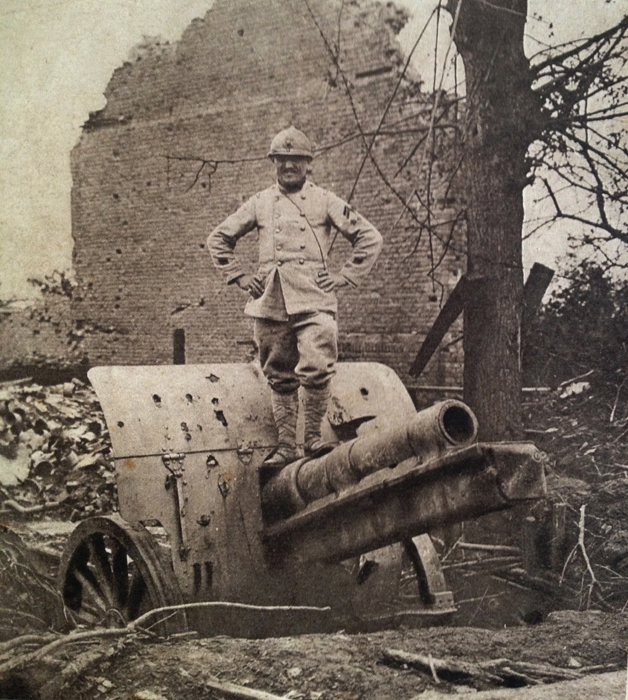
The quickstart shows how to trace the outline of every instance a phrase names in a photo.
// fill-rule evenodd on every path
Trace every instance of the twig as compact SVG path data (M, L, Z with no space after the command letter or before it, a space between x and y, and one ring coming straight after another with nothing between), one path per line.
M470 627L475 617L481 608L488 592L490 587L490 581L485 589L483 594L475 610L468 621L467 626Z
M582 674L599 674L599 673L617 670L622 670L624 664L613 663L609 664L603 664L588 666L584 666L578 669L578 672Z
M516 555L517 556L521 556L521 549L517 547L502 545L485 544L481 543L460 542L456 545L460 548L482 551L499 551Z
M398 80L381 116L378 125L364 154L361 162L350 193L347 200L350 204L362 172L367 160L371 154L375 141L383 126L386 118L404 78L410 64L412 57L431 21L434 14L439 15L438 10L438 6L433 9L417 39L413 45L407 57L403 68L398 77ZM337 60L335 65L339 68Z
M63 646L86 640L113 637L120 637L139 633L155 635L148 630L143 629L144 623L153 616L160 613L199 608L216 607L222 607L272 612L283 611L309 611L324 612L329 611L330 607L296 606L260 606L240 603L217 601L207 601L209 602L192 603L156 608L145 613L135 620L128 623L126 627L109 629L100 629L71 633L55 640L35 651L18 657L0 665L0 675L7 672L39 660L52 653Z
M147 627L141 627L141 629L152 635L159 636L150 630L154 627L165 622L174 617L178 614L178 610L159 620L157 620Z
M481 597L477 597L462 599L456 599L456 607L459 609L461 606L476 602L481 601L489 600L503 597L505 595L504 592L498 592L498 593L487 595Z
M575 680L581 677L582 674L580 670L565 669L545 664L536 664L536 663L512 661L506 658L480 662L478 665L482 668L498 674L500 673L500 668L513 670L517 673L523 673L530 674L540 679L559 680Z
M130 622L128 626L129 629L134 629L146 622L151 617L158 613L200 608L219 607L271 612L288 611L298 611L327 612L332 609L328 607L300 606L263 606L233 602L221 601L208 601L206 602L191 603L162 607L153 609L145 613L134 621Z
M579 380L583 379L589 376L596 371L592 369L587 372L564 381L558 385L557 390Z
M15 615L27 618L35 622L39 625L46 627L48 627L48 625L45 621L30 613L9 608L0 607L0 615ZM0 652L3 646L0 645Z
M45 643L57 638L59 635L52 633L38 635L34 634L27 634L16 637L0 644L0 654L25 644L38 643Z
M612 441L613 444L620 440L620 439L628 433L628 428L625 430Z
M0 510L0 514L7 512L6 507L20 514L25 515L37 513L63 505L63 502L53 501L47 502L47 503L34 506L25 507L21 505L14 500L7 500L2 504L5 506L5 510Z
M607 30L601 33L588 38L582 41L577 41L567 42L561 46L567 46L576 45L561 54L551 56L540 63L534 65L532 69L537 75L543 70L548 67L561 63L591 47L609 40L614 35L618 32L624 31L628 22L628 18L624 17L619 23ZM547 53L560 47L561 44L546 51L542 51L537 54ZM599 50L599 46L595 50Z
M491 558L470 559L464 562L459 562L452 564L444 565L442 570L473 568L477 567L477 568L488 565L490 566L507 567L512 566L521 562L521 552L517 552L517 556L489 557Z
M176 633L169 635L168 640L182 639L190 639L195 638L199 636L199 632L196 630L191 630L191 631Z
M578 544L576 544L571 551L566 559L564 564L559 581L559 586L562 585L566 571L570 562L578 548Z
M402 664L432 673L435 678L437 672L443 677L450 676L466 678L476 678L486 682L490 682L502 685L502 679L476 664L466 662L453 659L443 659L435 658L430 655L417 654L394 649L385 649L383 653L383 659L397 664Z
M503 666L501 669L502 673L506 675L510 681L515 680L519 683L523 683L523 685L529 686L538 685L542 684L542 682L527 675L518 671L513 670L510 666Z
M588 571L591 577L591 582L588 587L587 608L589 607L592 593L594 586L599 586L599 583L593 571L584 542L585 526L585 518L586 504L583 504L580 508L579 535L578 536L578 545L580 549Z
M99 649L91 649L75 656L66 666L39 690L38 697L42 700L52 700L61 696L61 691L79 678L84 675L87 670L101 660L107 652L105 649L97 648Z
M441 558L441 563L443 563L454 551L459 544L463 539L463 535L460 535L456 541L450 548Z
M61 647L79 641L90 639L125 636L136 631L126 626L125 628L105 629L99 629L70 634L55 640L35 651L27 654L22 655L0 665L0 675L4 674L33 662L37 662Z
M435 659L431 654L427 656L393 649L387 649L383 651L384 659L399 664L404 664L425 671L431 671L434 676L438 672L441 678L446 677L454 679L474 679L500 686L509 685L514 680L530 685L566 680L575 680L582 677L582 670L574 670L561 668L545 664L512 661L506 658L502 658L473 663L450 658Z
M551 579L546 579L539 576L532 576L522 568L510 568L510 569L493 574L493 578L512 583L516 583L525 588L530 590L539 591L547 595L554 597L560 595L559 586Z
M226 682L215 680L205 680L206 687L219 692L226 696L246 700L281 700L286 696L279 696L271 693Z
M437 674L433 658L431 654L428 654L428 658L430 670L435 683L438 684L440 683L440 680Z
M0 382L0 387L4 387L17 386L31 383L34 379L31 377L23 377L25 378L11 380L7 380Z

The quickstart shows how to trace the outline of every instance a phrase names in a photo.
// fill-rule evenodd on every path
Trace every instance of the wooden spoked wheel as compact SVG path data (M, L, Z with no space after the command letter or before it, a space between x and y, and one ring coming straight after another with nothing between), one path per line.
M169 561L156 541L144 527L137 523L127 523L118 515L106 517L95 517L80 523L69 538L59 567L58 586L64 604L66 615L74 624L90 627L122 627L154 608L181 604L183 600ZM157 616L146 623L156 632L167 635L183 631L187 628L185 615L182 611Z

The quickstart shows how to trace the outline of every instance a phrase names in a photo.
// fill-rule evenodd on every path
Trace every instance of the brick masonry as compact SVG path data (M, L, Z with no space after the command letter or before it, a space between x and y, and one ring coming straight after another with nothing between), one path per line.
M52 309L48 306L30 304L22 308L16 304L8 304L0 310L0 330L2 341L0 345L0 368L4 369L17 361L29 364L36 358L43 358L44 351L55 357L64 356L67 352L67 334L71 326L69 303L62 309L57 305Z
M255 192L273 183L273 168L265 156L273 134L292 123L311 137L317 149L311 179L347 199L364 162L351 203L380 229L385 239L385 248L369 280L357 290L341 292L339 314L341 359L377 360L390 365L408 382L407 369L449 292L464 270L464 230L457 225L446 252L443 243L420 228L404 210L402 200L409 199L419 220L426 216L412 189L424 192L428 166L421 149L412 154L429 121L432 100L411 77L404 77L371 153L377 165L367 158L361 128L368 143L397 84L404 60L394 37L406 18L392 6L369 1L303 0L218 0L203 20L194 20L176 45L149 45L115 72L106 91L107 107L91 116L72 155L74 263L80 290L73 300L74 317L111 332L92 334L84 340L91 365L172 363L174 330L184 329L187 363L241 361L252 357L250 320L243 316L244 294L234 286L226 287L205 249L205 237L221 220ZM454 343L434 357L419 382L425 384L460 383L462 343ZM438 159L433 170L432 187L437 220L447 222L455 217L455 193L446 192L440 180L446 159ZM238 251L252 271L257 253L254 231L238 243ZM438 131L437 151L451 152L454 131ZM338 268L349 249L340 236L332 256ZM442 223L440 239L448 239L452 224ZM461 334L458 326L452 329L444 345ZM427 273L443 257L432 281ZM330 53L337 52L342 73L336 67ZM350 100L343 76L350 85Z
M69 297L50 293L43 298L28 303L10 302L0 307L0 380L9 380L26 375L41 379L43 375L54 377L54 371L66 371L74 373L81 369L84 359L80 347L84 332L76 327L72 317L72 312Z

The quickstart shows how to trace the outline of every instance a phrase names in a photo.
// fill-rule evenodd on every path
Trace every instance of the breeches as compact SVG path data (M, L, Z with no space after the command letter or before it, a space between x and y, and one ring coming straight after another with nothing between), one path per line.
M300 385L309 388L321 388L327 385L335 371L334 366L337 359L337 326L335 315L327 312L314 312L293 315L289 316L288 321L278 321L256 318L254 322L254 335L259 351L262 370L271 388L279 393L287 393L297 390Z

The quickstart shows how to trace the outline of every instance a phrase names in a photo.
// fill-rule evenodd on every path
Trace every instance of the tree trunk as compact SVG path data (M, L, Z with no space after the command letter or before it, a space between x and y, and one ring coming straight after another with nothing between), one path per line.
M483 288L469 300L465 310L464 366L464 396L479 418L481 440L520 439L522 430L521 407L520 331L523 284L522 257L523 192L528 168L526 158L527 149L538 133L540 106L532 90L528 61L523 52L523 37L528 0L450 0L448 8L454 17L459 13L454 40L464 63L466 80L465 157L462 170L467 208L468 238L467 273L485 278Z

